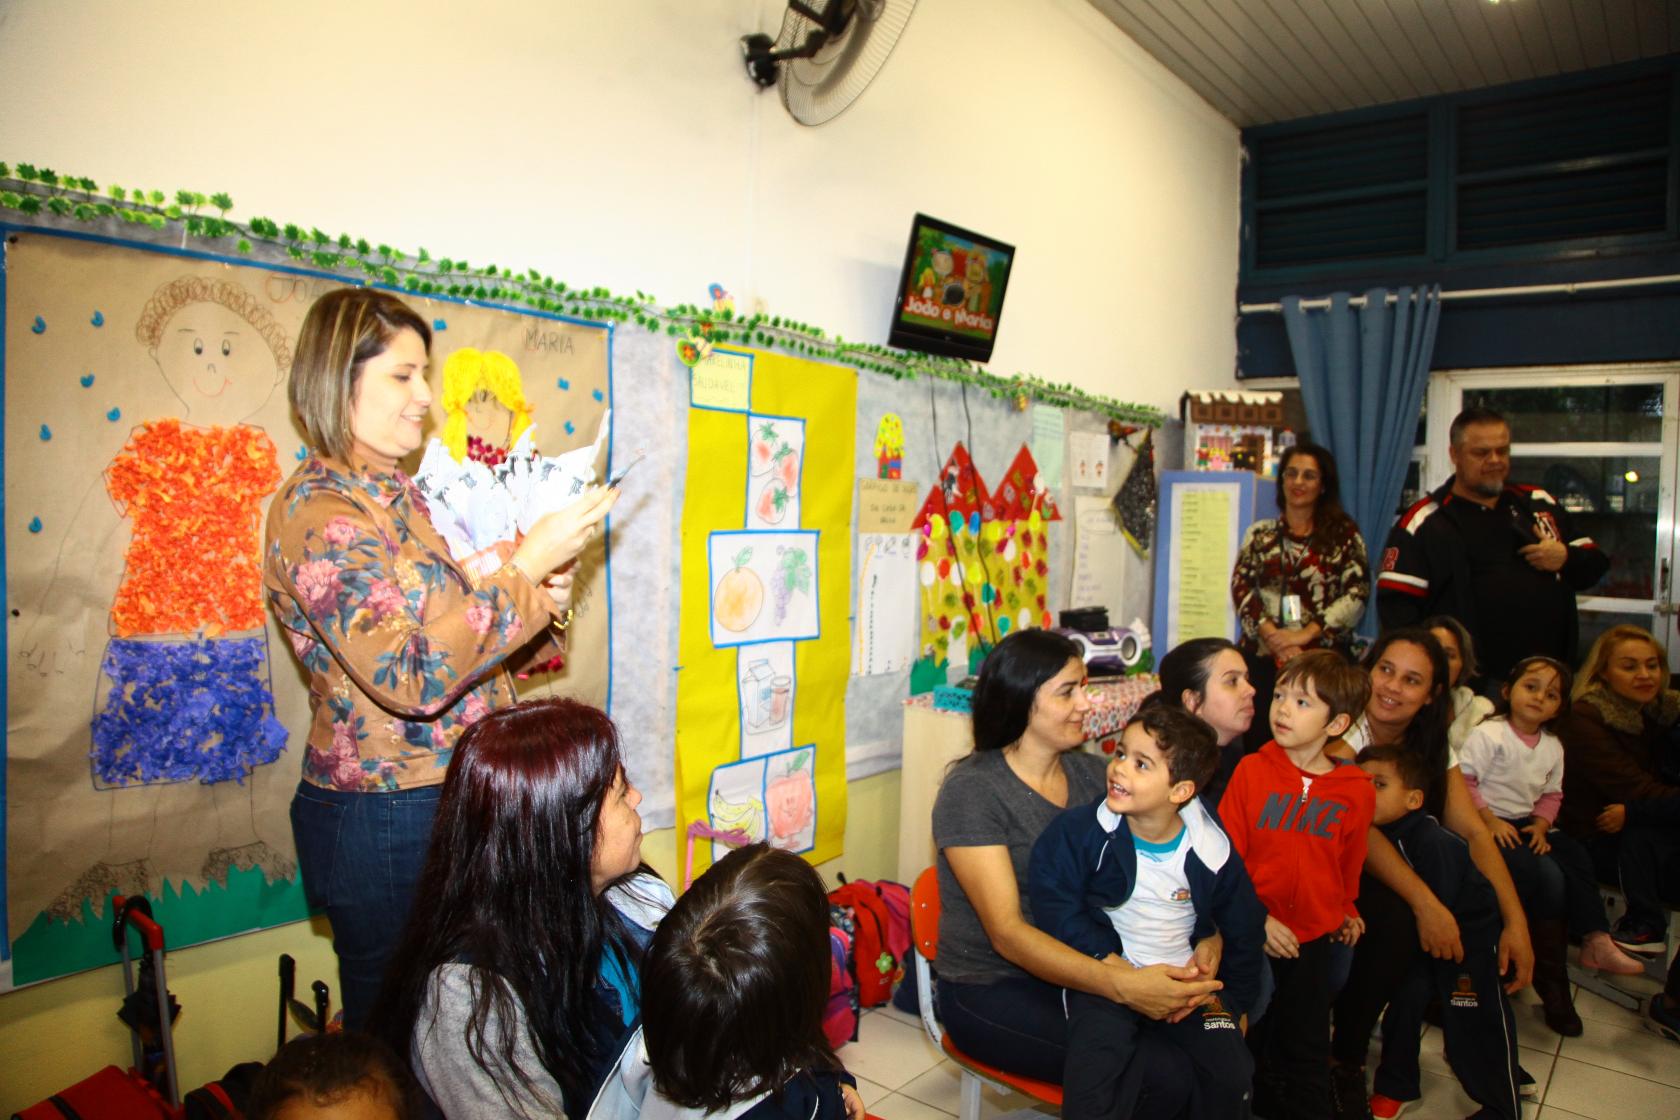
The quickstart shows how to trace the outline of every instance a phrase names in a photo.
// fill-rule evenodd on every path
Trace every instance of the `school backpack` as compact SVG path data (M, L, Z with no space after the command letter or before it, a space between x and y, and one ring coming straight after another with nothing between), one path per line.
M849 1041L857 1041L860 1016L857 988L854 981L855 967L853 962L851 937L844 929L831 925L829 930L831 955L831 986L823 1017L824 1033L831 1046L837 1049Z
M893 986L903 977L903 962L907 959L911 944L908 889L901 884L885 881L860 880L848 882L840 875L841 886L829 894L830 906L842 910L842 919L834 922L843 928L850 927L859 1001L862 1007L873 1007L884 1003L891 997Z

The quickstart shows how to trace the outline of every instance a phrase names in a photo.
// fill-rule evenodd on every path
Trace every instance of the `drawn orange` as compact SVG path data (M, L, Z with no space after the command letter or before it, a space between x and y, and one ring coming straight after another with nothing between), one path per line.
M745 565L751 560L751 549L747 548L734 557L735 566L727 572L718 583L713 596L713 613L719 625L732 633L742 633L753 625L760 613L764 602L764 586L759 576Z

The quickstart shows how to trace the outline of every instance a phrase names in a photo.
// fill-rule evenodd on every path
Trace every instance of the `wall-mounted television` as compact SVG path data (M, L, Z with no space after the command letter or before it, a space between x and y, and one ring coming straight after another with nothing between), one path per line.
M888 344L904 349L986 362L990 359L1015 251L1013 246L919 213L914 218L899 285Z

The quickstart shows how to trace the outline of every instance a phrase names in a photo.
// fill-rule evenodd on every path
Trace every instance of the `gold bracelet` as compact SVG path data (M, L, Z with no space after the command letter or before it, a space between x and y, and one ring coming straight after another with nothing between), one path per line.
M555 631L563 633L571 624L574 618L574 608L568 607L562 615L553 619L551 625Z

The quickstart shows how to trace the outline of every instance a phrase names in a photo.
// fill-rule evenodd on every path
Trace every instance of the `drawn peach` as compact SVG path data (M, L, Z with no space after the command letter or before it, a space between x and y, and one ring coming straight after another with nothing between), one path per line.
M713 599L714 616L720 626L733 633L742 633L753 625L760 613L764 602L764 587L760 577L745 565L751 560L752 550L746 547L734 557L734 566L718 582Z
M809 777L802 770L783 775L769 782L766 791L766 799L772 835L779 841L791 839L808 827L812 820L814 793Z

